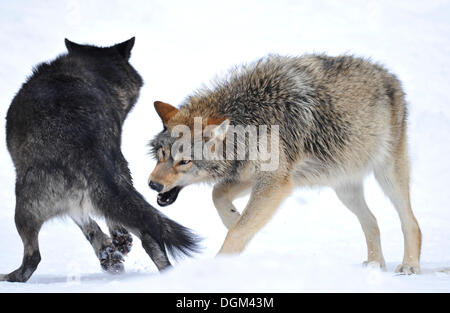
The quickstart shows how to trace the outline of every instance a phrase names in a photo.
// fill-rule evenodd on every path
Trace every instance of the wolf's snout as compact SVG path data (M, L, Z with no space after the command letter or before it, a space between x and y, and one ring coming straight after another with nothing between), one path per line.
M158 192L161 192L162 191L164 186L162 184L152 181L149 182L149 187L154 190Z

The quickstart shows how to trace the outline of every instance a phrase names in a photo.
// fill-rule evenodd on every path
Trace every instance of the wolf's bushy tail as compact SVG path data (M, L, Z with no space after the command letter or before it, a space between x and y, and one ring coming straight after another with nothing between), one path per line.
M179 257L181 255L185 255L190 256L194 253L199 252L200 248L199 247L200 237L194 233L189 229L179 224L158 212L161 218L161 242L165 247L171 256L175 258Z
M160 248L166 251L175 258L181 255L185 255L190 256L200 250L199 246L200 238L187 228L179 224L167 217L147 202L139 192L129 183L116 184L109 181L109 183L102 183L94 185L98 188L91 188L90 195L94 205L106 218L124 226L141 237L150 235Z

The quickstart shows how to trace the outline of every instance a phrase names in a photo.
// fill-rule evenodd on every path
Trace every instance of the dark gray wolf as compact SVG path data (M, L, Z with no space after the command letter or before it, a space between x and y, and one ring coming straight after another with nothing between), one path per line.
M41 259L38 243L38 234L43 223L56 216L69 215L76 222L92 245L104 270L111 272L123 271L123 256L131 247L131 236L128 230L138 236L142 241L143 246L160 271L170 265L166 252L188 254L196 249L196 237L187 229L164 216L154 208L135 190L127 163L121 151L121 131L125 118L136 102L143 82L138 73L128 62L134 42L134 38L108 48L76 44L66 39L67 54L61 55L52 62L39 64L13 100L7 114L7 145L16 169L16 201L15 222L24 245L23 263L18 269L6 275L0 275L0 280L15 282L26 282L37 267ZM105 216L112 239L103 233L90 214Z
M187 98L179 109L163 102L155 102L155 107L164 124L164 129L151 143L157 164L149 179L150 187L159 192L158 201L161 206L174 202L182 187L197 182L214 182L213 201L224 224L230 230L219 253L240 253L251 239L268 221L294 187L319 185L332 187L341 201L357 216L364 232L368 248L368 262L384 269L385 263L380 244L379 228L364 199L363 190L363 178L372 171L385 193L391 200L400 217L404 238L404 260L396 270L403 273L418 273L421 242L421 231L411 209L409 189L409 172L407 146L407 109L401 85L398 79L382 67L367 60L350 56L331 57L324 55L307 55L300 57L284 57L275 55L264 58L253 64L234 70L228 78L211 88L206 88ZM195 128L195 118L201 117L201 130L215 124L212 135L206 135L202 142L228 143L228 138L236 133L230 131L231 126L255 126L267 125L268 136L278 131L278 143L267 145L277 150L277 167L270 170L261 170L266 161L260 158L207 160L179 154L173 147L178 138L171 133L177 126L184 125L191 129ZM249 192L250 199L242 214L238 213L232 202L235 198ZM232 140L231 151L240 149L249 155L249 139Z

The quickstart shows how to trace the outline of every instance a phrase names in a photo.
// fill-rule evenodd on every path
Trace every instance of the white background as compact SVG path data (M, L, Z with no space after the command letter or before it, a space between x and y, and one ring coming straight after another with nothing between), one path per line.
M129 162L137 189L156 207L156 193L147 188L147 178L155 163L148 155L147 143L163 127L153 109L153 101L160 100L177 105L188 95L235 65L253 61L269 53L296 55L313 52L323 52L333 55L346 53L367 57L384 64L403 81L410 110L409 127L412 176L411 196L413 209L423 231L422 275L396 276L392 271L402 261L403 239L397 214L370 175L365 183L367 202L378 220L387 268L386 272L361 267L366 255L365 240L356 217L345 208L330 189L296 189L273 219L255 238L240 257L215 258L226 232L213 206L210 186L190 186L182 191L176 203L161 210L170 217L194 230L204 238L202 252L194 258L178 260L173 270L159 274L137 239L125 265L127 273L116 277L102 273L92 249L79 230L70 219L54 220L45 224L40 235L42 262L27 284L0 282L0 292L93 291L298 291L450 291L450 200L448 182L449 175L450 95L450 1L209 1L1 1L0 9L0 148L0 273L8 273L21 265L22 244L14 225L14 169L5 145L4 119L11 100L35 65L65 52L64 37L76 42L109 45L137 36L131 62L146 80L140 99L125 123L122 148ZM240 210L246 205L243 199L236 202Z

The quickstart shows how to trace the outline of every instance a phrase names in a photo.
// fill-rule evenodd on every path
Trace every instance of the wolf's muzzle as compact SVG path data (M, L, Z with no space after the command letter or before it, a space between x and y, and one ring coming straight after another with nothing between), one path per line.
M149 182L149 187L154 190L158 192L159 192L165 187L162 184L152 181Z
M159 193L157 197L157 203L161 206L167 206L175 202L182 187L178 186L164 193Z

